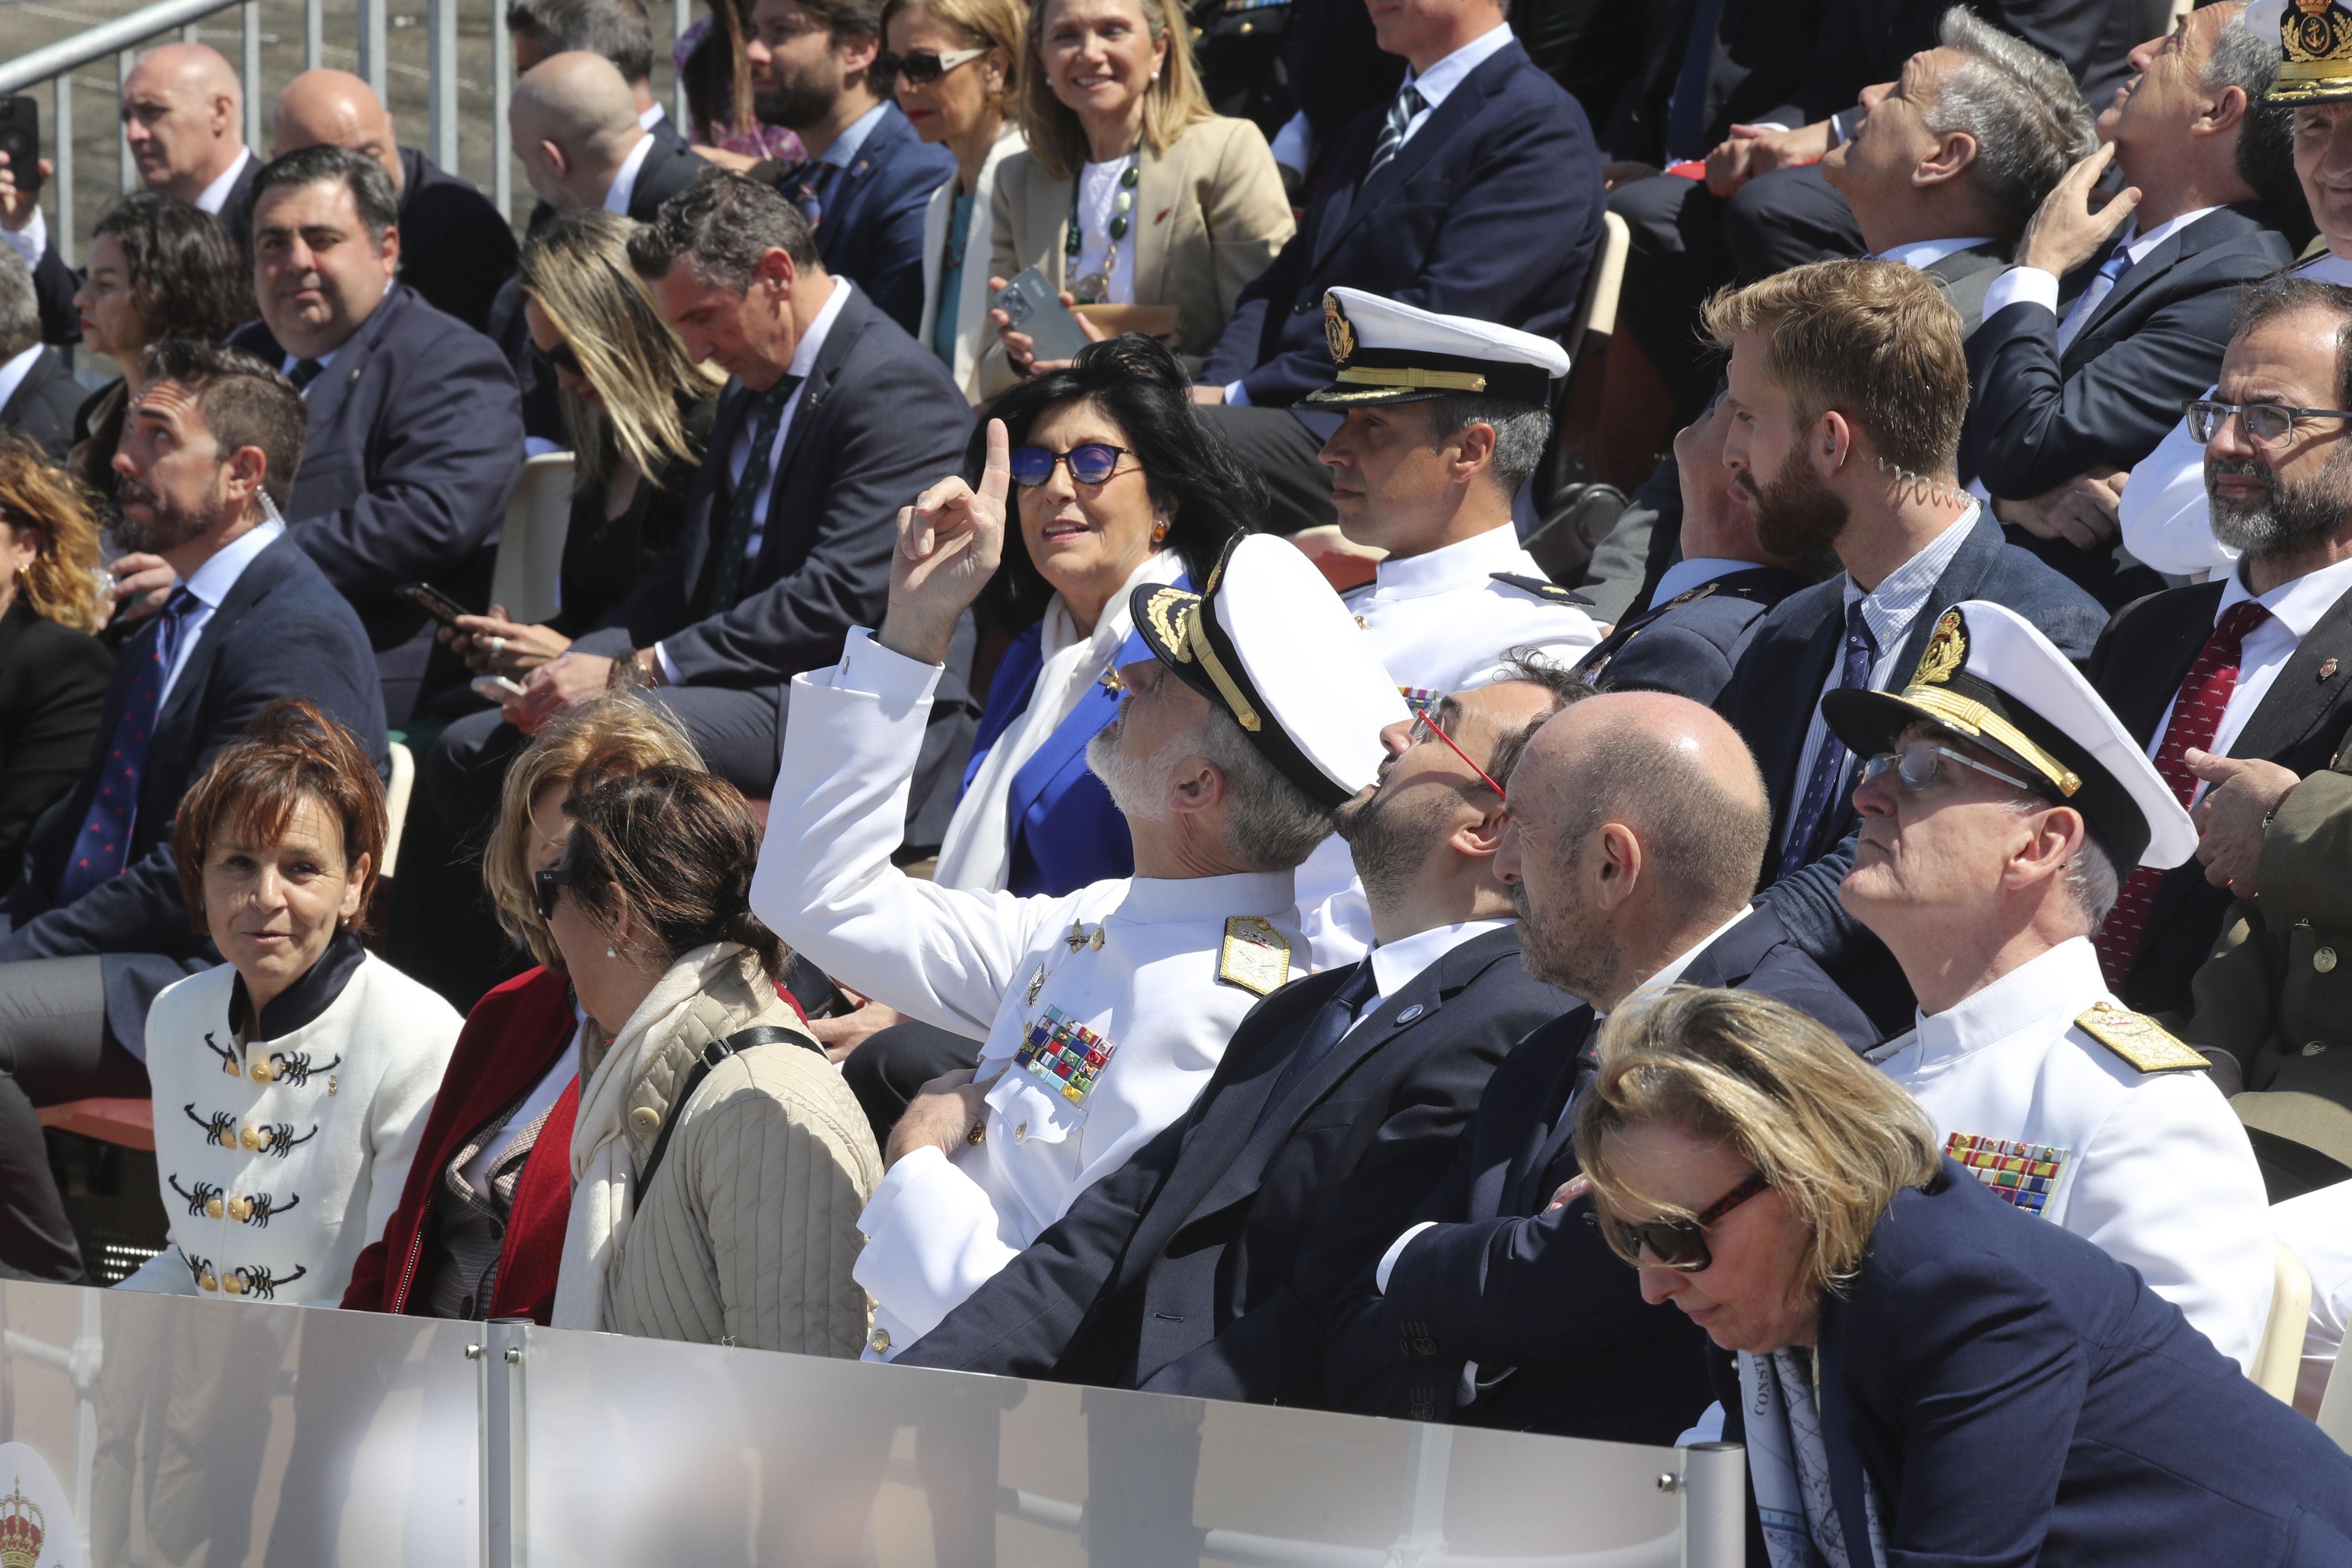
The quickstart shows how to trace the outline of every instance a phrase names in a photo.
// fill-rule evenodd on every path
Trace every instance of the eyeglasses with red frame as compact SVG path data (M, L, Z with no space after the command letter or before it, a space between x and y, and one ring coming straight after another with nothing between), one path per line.
M1417 744L1432 735L1446 746L1507 805L1507 796L1505 788L1475 762L1463 749L1431 716L1429 708L1417 708L1408 735L1408 742Z

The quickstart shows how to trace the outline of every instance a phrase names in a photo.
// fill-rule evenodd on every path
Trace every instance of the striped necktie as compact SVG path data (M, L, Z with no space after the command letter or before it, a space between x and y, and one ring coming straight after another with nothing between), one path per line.
M1367 182L1392 159L1405 140L1408 128L1413 118L1427 107L1425 100L1414 86L1407 84L1400 92L1388 110L1381 133L1364 177Z

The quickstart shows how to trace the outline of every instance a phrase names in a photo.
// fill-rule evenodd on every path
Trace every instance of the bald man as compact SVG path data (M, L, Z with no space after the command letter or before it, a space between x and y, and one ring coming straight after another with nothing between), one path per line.
M1334 1313L1325 1381L1360 1412L1654 1445L1671 1444L1712 1402L1696 1324L1643 1303L1635 1277L1587 1222L1588 1198L1553 1206L1558 1191L1579 1173L1569 1128L1574 1092L1590 1079L1601 1021L1631 1001L1676 984L1753 990L1801 1008L1862 1051L1878 1037L1864 1014L1789 939L1771 911L1748 903L1769 831L1770 807L1757 765L1735 730L1706 708L1675 694L1629 691L1598 695L1568 706L1538 731L1505 783L1512 810L1496 855L1496 875L1514 886L1527 970L1586 1004L1528 1036L1495 1072L1447 1178Z
M437 167L422 151L399 144L392 118L363 79L349 72L322 68L297 75L278 100L273 119L273 157L320 143L339 146L368 155L384 168L396 192L402 244L399 278L436 308L485 331L500 287L516 270L517 245L511 226L477 186Z
M597 207L650 223L664 201L685 188L706 163L654 137L640 125L634 94L616 66L601 55L577 50L553 55L522 75L514 85L509 113L513 143L533 188L543 202L559 211Z

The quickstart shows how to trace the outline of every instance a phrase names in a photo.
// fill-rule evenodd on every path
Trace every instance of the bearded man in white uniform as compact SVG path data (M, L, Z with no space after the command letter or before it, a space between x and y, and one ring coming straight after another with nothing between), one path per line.
M1302 552L1272 535L1237 541L1199 596L1150 586L1137 594L1135 616L1183 658L1173 667L1153 657L1120 669L1128 695L1087 756L1130 826L1137 874L1054 898L951 889L908 878L892 865L929 703L957 621L998 565L1005 524L1009 458L1003 424L992 420L981 488L945 479L902 514L887 615L878 633L853 630L838 666L797 677L751 906L765 922L830 975L914 1017L984 1041L978 1068L929 1084L891 1133L885 1179L858 1222L867 1242L854 1272L877 1304L866 1355L880 1360L918 1339L1065 1213L1069 1202L1185 1111L1215 1068L1236 1024L1261 997L1317 963L1297 922L1293 870L1330 831L1334 809L1377 776L1382 728L1410 716L1349 616Z
M1840 887L1843 905L1889 946L1919 1001L1918 1026L1869 1054L1915 1096L1947 1139L1947 1152L2021 1211L2084 1237L2134 1268L2223 1352L2250 1366L2269 1314L2273 1264L2265 1188L2246 1134L2197 1053L2112 997L2091 941L2132 865L2177 866L2195 849L2196 830L2153 765L2064 655L2023 619L1998 604L1974 600L1945 610L1910 684L1900 691L1839 690L1823 698L1823 719L1865 764L1853 803L1863 817L1855 864Z

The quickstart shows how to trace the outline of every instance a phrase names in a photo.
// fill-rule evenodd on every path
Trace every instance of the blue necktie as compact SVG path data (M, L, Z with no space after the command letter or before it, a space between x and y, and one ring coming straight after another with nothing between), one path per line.
M146 637L146 644L121 712L108 741L108 752L89 811L73 844L54 900L58 907L72 903L127 867L143 769L158 719L164 681L183 638L186 617L199 603L184 585L176 588Z
M2090 322L2094 316L2112 296L2122 277L2133 264L2126 244L2119 242L2101 267L2094 280L2088 285L2061 322L2056 341L2062 353Z
M1426 107L1426 101L1415 87L1407 84L1400 92L1388 110L1381 134L1364 176L1367 183L1395 155L1404 140L1412 120Z
M1822 745L1785 846L1781 863L1785 871L1808 863L1813 856L1814 841L1828 813L1848 755L1846 748L1824 724ZM1847 607L1843 658L1837 689L1866 689L1878 652L1875 637L1863 614L1863 601L1858 599Z
M1377 994L1378 986L1370 957L1361 961L1356 971L1318 1010L1293 1050L1259 1114L1256 1125L1261 1126L1352 1028L1359 1010Z
M1693 15L1685 56L1669 103L1664 152L1670 159L1702 158L1709 149L1702 144L1706 130L1706 88L1722 0L1699 0Z
M818 226L840 170L839 165L821 161L812 161L800 166L785 182L786 192L798 206L813 229Z

